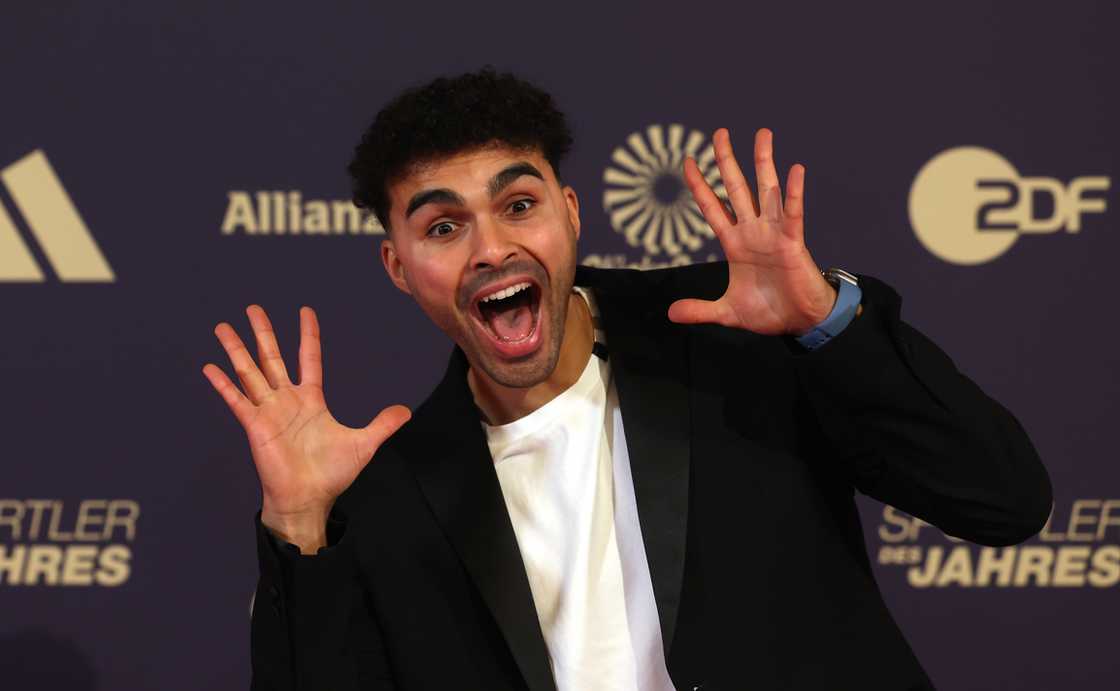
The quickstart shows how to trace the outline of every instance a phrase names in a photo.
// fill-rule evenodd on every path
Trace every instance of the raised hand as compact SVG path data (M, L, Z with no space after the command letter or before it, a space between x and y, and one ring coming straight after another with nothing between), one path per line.
M363 429L342 426L328 411L323 394L321 346L317 316L309 306L300 309L299 384L292 384L282 358L270 320L261 306L251 305L246 309L256 340L263 374L232 327L223 321L214 329L244 388L244 394L233 384L221 368L207 362L202 371L245 429L262 489L262 522L289 542L299 545L303 553L313 553L325 543L326 518L337 497L353 482L382 444L410 418L411 412L402 404L386 407Z
M678 323L714 323L764 334L804 334L828 315L836 300L837 292L823 277L803 242L803 210L804 166L796 163L789 171L784 206L773 159L772 132L764 128L756 132L754 156L759 195L757 203L733 153L728 130L722 127L713 134L715 156L734 214L729 212L707 183L694 160L689 156L684 163L685 180L703 215L719 240L729 264L729 284L723 296L715 301L691 299L678 300L669 307L668 317Z

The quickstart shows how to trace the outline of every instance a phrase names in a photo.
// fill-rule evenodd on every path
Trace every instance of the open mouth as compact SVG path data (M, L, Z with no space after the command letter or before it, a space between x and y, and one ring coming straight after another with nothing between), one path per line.
M539 341L540 288L534 283L523 280L484 295L476 301L476 316L497 350L508 358L522 356L534 351Z

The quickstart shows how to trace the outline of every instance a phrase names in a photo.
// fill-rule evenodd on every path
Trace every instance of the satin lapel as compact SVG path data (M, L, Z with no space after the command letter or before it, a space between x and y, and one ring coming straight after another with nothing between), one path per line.
M530 689L542 691L556 691L546 647L523 562L482 428L466 379L468 364L461 350L456 347L444 379L406 427L405 449L422 491L493 615Z
M688 404L686 331L666 318L667 306L649 298L650 287L629 272L608 272L580 266L575 283L592 288L599 307L612 370L616 382L635 491L640 526L659 615L666 660L669 656L682 590L688 508L690 449L690 413Z

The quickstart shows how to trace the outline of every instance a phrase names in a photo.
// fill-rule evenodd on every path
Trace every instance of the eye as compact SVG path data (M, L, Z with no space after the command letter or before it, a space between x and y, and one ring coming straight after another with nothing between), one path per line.
M509 208L516 214L520 214L525 212L535 204L534 200L526 198L513 201Z
M430 227L427 233L428 236L441 237L450 234L454 229L454 225L449 222L442 222Z

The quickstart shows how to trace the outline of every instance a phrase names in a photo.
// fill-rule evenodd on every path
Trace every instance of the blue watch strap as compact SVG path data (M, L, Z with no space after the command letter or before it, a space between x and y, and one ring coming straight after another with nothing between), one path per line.
M795 338L801 345L811 350L819 347L843 330L854 318L862 297L862 292L858 285L850 281L841 279L839 283L837 300L828 316L807 333Z

